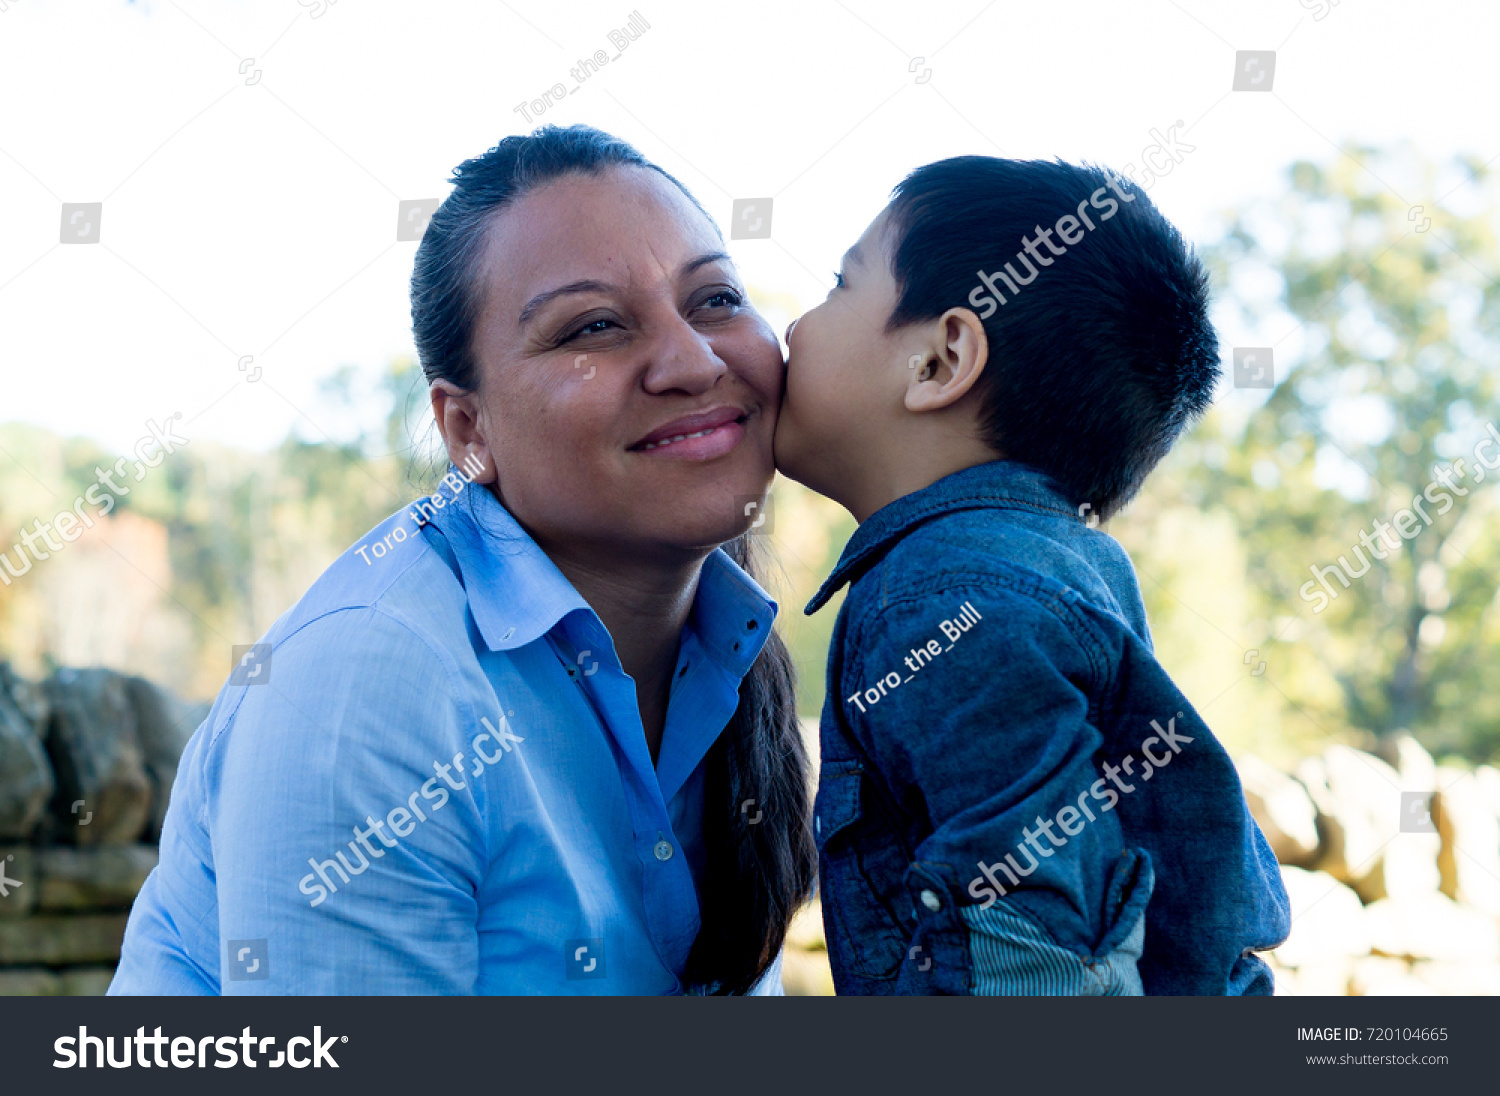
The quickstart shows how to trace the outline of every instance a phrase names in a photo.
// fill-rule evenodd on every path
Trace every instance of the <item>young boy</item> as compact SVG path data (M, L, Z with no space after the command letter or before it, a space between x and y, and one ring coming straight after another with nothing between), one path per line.
M789 367L774 449L780 471L843 504L860 524L807 613L850 584L832 639L815 820L824 922L835 985L839 993L1122 994L1270 994L1271 971L1254 952L1277 946L1289 933L1289 909L1276 860L1250 815L1231 760L1156 660L1133 568L1121 546L1095 527L1123 507L1184 428L1208 407L1219 373L1217 340L1207 316L1207 273L1141 190L1101 168L961 156L915 170L848 253L827 300L788 330Z

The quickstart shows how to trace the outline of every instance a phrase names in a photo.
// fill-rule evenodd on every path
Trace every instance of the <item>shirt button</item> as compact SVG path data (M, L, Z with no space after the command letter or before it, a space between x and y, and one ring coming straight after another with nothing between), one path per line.
M653 851L657 860L662 861L666 861L670 859L674 852L673 846L665 840L661 840L655 844Z
M921 891L919 896L922 903L928 910L935 912L942 910L942 902L938 895L933 891L929 889L925 889Z

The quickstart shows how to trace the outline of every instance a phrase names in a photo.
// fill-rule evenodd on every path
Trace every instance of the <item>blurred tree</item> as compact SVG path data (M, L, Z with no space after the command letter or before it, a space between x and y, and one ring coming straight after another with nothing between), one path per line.
M1474 449L1499 422L1500 290L1493 177L1480 163L1427 166L1406 148L1383 154L1364 148L1330 166L1300 161L1289 169L1289 187L1275 202L1235 213L1225 239L1209 256L1223 294L1254 330L1275 332L1275 387L1263 403L1246 410L1249 387L1223 401L1222 431L1199 431L1186 448L1202 498L1235 514L1248 555L1247 576L1262 605L1269 639L1299 646L1338 682L1337 691L1319 690L1317 669L1296 656L1281 659L1287 700L1369 733L1384 753L1396 732L1409 728L1428 748L1486 758L1500 750L1500 695L1492 688L1500 642L1496 595L1500 559L1496 504ZM1388 180L1415 196L1441 195L1413 206ZM1413 534L1381 533L1376 520Z

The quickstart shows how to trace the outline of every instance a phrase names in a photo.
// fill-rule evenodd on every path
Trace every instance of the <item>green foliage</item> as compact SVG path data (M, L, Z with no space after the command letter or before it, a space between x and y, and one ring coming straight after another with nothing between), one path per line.
M1494 599L1499 562L1494 494L1472 454L1488 423L1500 424L1500 285L1493 181L1479 165L1462 162L1437 171L1404 149L1383 155L1365 148L1331 166L1301 162L1290 168L1288 190L1272 204L1238 212L1211 260L1231 302L1275 347L1278 386L1234 428L1225 420L1255 392L1244 389L1223 401L1226 413L1192 440L1198 460L1192 474L1206 502L1235 515L1247 553L1246 578L1270 627L1265 646L1290 645L1283 666L1306 655L1335 678L1337 695L1319 691L1314 673L1288 674L1286 699L1385 742L1405 728L1434 750L1487 758L1500 748L1500 708L1485 685L1499 654ZM1332 566L1341 555L1358 572L1360 532L1406 508L1433 518L1409 539L1390 533L1397 545L1345 590L1337 576L1328 581L1338 596L1319 614L1311 566ZM1468 479L1456 478L1451 509L1430 503L1443 487L1438 471L1463 459ZM1419 210L1397 193L1390 180L1426 201Z

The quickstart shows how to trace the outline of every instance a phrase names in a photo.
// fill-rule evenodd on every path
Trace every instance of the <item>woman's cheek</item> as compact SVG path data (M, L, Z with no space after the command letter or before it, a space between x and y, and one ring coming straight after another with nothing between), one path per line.
M738 363L736 370L748 385L765 400L774 402L780 400L785 374L785 366L778 340L769 325L758 314L749 329L739 333L725 347L720 356L733 367Z

